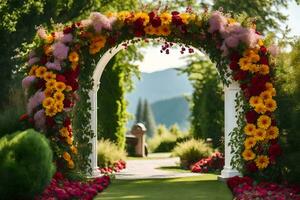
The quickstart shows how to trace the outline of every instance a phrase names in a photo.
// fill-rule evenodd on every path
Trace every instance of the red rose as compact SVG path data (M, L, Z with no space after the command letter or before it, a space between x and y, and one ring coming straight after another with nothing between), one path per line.
M233 70L237 70L239 67L238 63L235 61L231 61L229 65L230 69Z
M246 79L246 78L248 74L248 72L241 70L240 70L236 72L233 78L234 80L239 81L237 80L242 80Z
M276 126L277 124L276 120L274 119L272 119L271 124L272 126Z
M267 50L268 49L264 46L262 46L261 45L260 50L262 54L266 54Z
M173 15L172 18L172 23L177 26L180 26L184 24L180 16L178 15Z
M64 121L63 125L66 127L70 126L71 125L71 121L69 117L67 117Z
M19 121L23 121L28 119L29 117L29 115L28 114L24 114L19 117Z
M148 15L150 19L150 21L156 16L155 12L151 11L153 12L148 13Z
M255 163L253 162L248 162L246 165L246 170L251 173L253 173L257 171L258 169Z
M39 79L36 83L36 89L45 88L46 81L43 79Z
M135 29L140 29L138 30L143 29L144 25L143 24L145 20L141 18L138 18L134 23Z
M56 81L62 82L66 83L67 81L65 77L65 76L58 74L56 76Z
M249 95L252 96L256 96L261 95L259 94L265 90L265 86L261 84L257 85L253 85L248 88Z
M260 63L262 64L269 65L268 57L266 56L262 56L260 59Z
M242 83L244 84L240 84L240 87L242 90L246 90L244 89L248 88L248 84L246 83Z
M233 61L238 62L241 57L241 55L239 53L235 52L233 52L230 56L230 60Z
M276 164L276 156L271 155L269 158L271 164L274 164L272 165Z
M282 154L282 150L279 144L277 143L275 144L273 144L270 146L268 151L270 156L275 156L275 157L280 155Z
M256 123L256 122L258 118L259 114L257 113L253 110L249 111L248 111L245 116L246 118L247 123Z
M46 117L46 125L49 127L53 127L55 125L55 121L53 117Z
M71 27L65 27L63 30L64 35L65 34L68 34L72 32L73 30L73 28Z
M178 15L181 14L177 11L174 11L171 13L174 17L174 15Z
M115 37L111 36L110 35L107 39L107 41L110 46L114 46L116 43L117 39Z
M145 35L145 31L142 29L138 29L134 31L134 35L137 37L143 37Z
M63 102L65 108L69 108L73 106L72 100L71 102L69 99L65 98Z

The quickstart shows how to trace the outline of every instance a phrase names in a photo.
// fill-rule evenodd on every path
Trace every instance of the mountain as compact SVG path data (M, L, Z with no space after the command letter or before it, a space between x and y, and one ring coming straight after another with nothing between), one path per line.
M159 71L151 73L141 73L141 80L134 78L134 82L135 88L132 92L126 95L126 97L129 103L128 109L128 113L135 114L139 98L147 99L150 104L152 104L158 101L167 100L172 98L191 94L193 89L190 83L186 74L178 74L179 72L174 69L166 69L168 70ZM160 119L162 117L156 116ZM128 125L130 126L133 122Z
M158 101L152 104L151 105L155 119L157 124L163 124L167 126L168 127L176 123L183 129L187 129L189 125L188 120L188 118L190 114L188 102L185 96L180 96L176 97L164 100Z

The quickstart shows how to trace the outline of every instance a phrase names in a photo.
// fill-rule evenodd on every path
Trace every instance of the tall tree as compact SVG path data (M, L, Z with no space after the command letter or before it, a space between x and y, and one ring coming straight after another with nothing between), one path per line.
M208 138L212 138L214 146L216 147L220 144L220 140L223 134L224 112L224 105L223 103L221 82L219 77L215 66L207 59L198 55L191 57L191 59L186 68L181 70L183 72L188 74L189 79L192 83L193 87L193 92L191 102L191 131L194 137L204 139Z
M138 123L143 121L143 107L142 100L140 97L139 99L136 112L135 117L135 122Z
M154 136L155 131L156 127L156 124L152 110L147 100L144 100L143 111L143 121L147 129L147 133L146 133L149 138L150 136L150 138Z

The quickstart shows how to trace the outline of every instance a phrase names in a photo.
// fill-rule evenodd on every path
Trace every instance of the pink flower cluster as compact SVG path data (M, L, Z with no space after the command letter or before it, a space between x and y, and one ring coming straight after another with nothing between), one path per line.
M86 27L89 26L93 26L94 30L99 33L103 30L101 29L111 30L112 28L113 23L117 20L116 19L115 17L111 17L109 18L102 14L98 12L92 12L90 15L89 19L81 21L82 26Z
M113 167L108 167L102 168L100 169L101 173L106 174L112 174L114 172L119 172L124 169L126 168L126 162L122 160L119 161L115 163L114 163Z
M210 157L201 159L201 160L196 163L191 167L191 171L197 173L202 173L213 172L218 170L222 170L224 165L224 157L221 153L217 152Z
M254 181L249 177L240 177L236 176L229 179L228 178L227 184L229 188L230 188L234 195L236 200L251 200L255 199L260 200L300 200L300 187L296 186L281 185L276 183L264 182L259 183L254 185Z
M107 188L110 183L110 177L108 176L104 176L100 178L97 178L93 180L88 182L72 181L67 179L59 172L57 172L53 178L50 184L44 191L41 195L36 197L35 200L48 200L52 199L59 200L78 199L83 200L92 200L97 194L101 192L106 188Z
M235 22L233 23L229 23L227 19L221 12L217 11L213 12L209 20L209 27L208 32L212 33L219 32L222 38L223 38L223 42L219 49L223 51L223 55L226 56L229 54L229 48L235 48L241 43L247 44L246 45L251 48L254 48L255 46L258 42L258 40L262 38L259 34L256 33L255 29L242 27L243 26L239 23Z
M39 90L33 95L33 96L29 98L27 106L27 114L31 115L34 109L35 108L39 105L41 104L45 97L45 95L43 91Z

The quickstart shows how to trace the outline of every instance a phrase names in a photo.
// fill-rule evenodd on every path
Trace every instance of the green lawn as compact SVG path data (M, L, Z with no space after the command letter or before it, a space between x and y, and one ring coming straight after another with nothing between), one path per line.
M112 183L105 192L101 193L96 199L101 200L136 199L157 200L188 200L192 199L215 200L232 200L232 196L231 193L224 182L217 181L217 176L212 174L205 174L193 177L171 179L139 180L127 181L129 180L113 180Z

